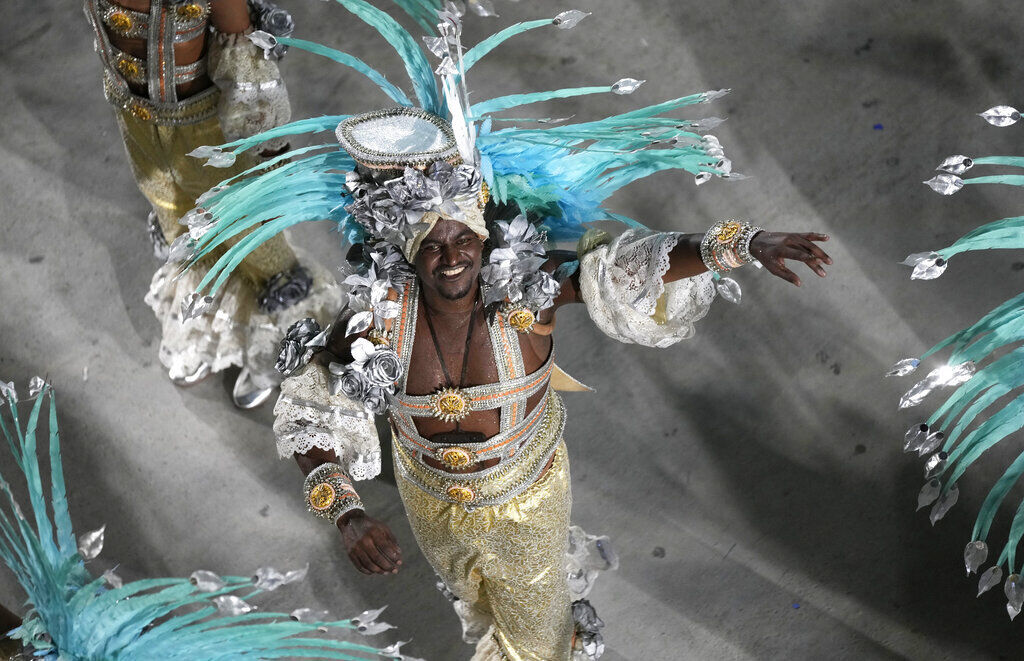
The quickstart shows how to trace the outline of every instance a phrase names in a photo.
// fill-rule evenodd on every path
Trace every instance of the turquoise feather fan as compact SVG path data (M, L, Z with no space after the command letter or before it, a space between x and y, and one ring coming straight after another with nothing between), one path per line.
M1024 293L1007 300L973 324L935 344L918 359L906 359L897 363L889 374L901 376L914 371L922 360L949 348L949 358L903 396L901 408L917 405L935 388L957 387L925 422L909 429L905 438L904 448L926 457L926 482L919 496L919 509L931 505L931 522L939 521L956 502L959 492L957 483L969 468L986 453L1024 428L1024 337ZM947 270L951 257L969 251L1024 248L1024 217L1012 217L982 225L947 247L932 252L910 255L904 263L914 268L913 279L934 279ZM979 595L1004 581L1009 617L1015 618L1024 605L1024 587L1021 580L1022 565L1017 553L1024 531L1024 499L1017 506L1007 537L994 563L979 575ZM1012 490L1024 475L1024 451L1015 458L992 487L979 510L964 557L968 574L978 571L989 559L989 537L995 517ZM1024 167L1024 158L1000 156L975 158L958 155L947 158L939 167L940 173L925 183L938 192L950 196L967 185L994 184L1024 186L1023 175L960 176L976 166ZM1008 106L998 106L980 115L997 127L1014 124L1021 115Z
M353 620L322 622L294 621L285 613L247 612L243 601L261 593L251 577L218 577L212 586L198 586L184 578L145 579L124 584L109 574L96 578L86 568L83 557L98 553L95 532L76 541L70 516L62 466L55 396L50 386L40 383L29 387L38 391L24 428L19 417L17 398L12 385L0 383L0 407L6 404L7 412L0 410L0 428L28 490L28 517L17 502L7 476L0 473L0 559L12 570L28 596L29 609L21 626L9 635L46 659L137 661L272 659L299 657L356 661L377 658L414 660L399 653L397 645L385 649L322 637L317 630L351 631L373 622ZM50 490L44 487L43 471L37 454L48 454ZM48 419L48 433L39 438L40 418ZM231 615L222 615L224 603L237 606Z
M564 125L534 120L506 120L494 115L533 103L588 94L629 94L643 82L626 78L614 84L510 95L483 101L458 111L470 124L481 172L495 200L514 204L537 221L552 242L575 240L583 231L583 223L609 219L640 227L639 223L604 208L609 197L624 186L659 171L677 169L696 175L698 184L713 176L736 177L716 138L700 134L721 122L714 118L692 121L665 116L688 105L713 101L726 91L691 95L595 121ZM243 177L225 181L198 200L196 215L211 219L181 238L171 258L189 257L186 268L224 244L225 240L248 233L242 240L227 248L205 275L198 292L214 295L246 255L274 234L301 222L327 220L336 223L348 243L361 241L361 230L344 209L352 201L344 184L344 174L356 166L335 141L283 154L275 162L289 161L279 169L255 169ZM363 0L335 0L345 9L377 31L403 60L419 107L451 121L458 119L449 108L423 50L400 24ZM298 121L243 140L195 151L194 156L210 158L210 165L228 165L237 155L270 139L332 130L344 116L332 116ZM513 36L544 27L572 28L587 14L568 10L551 19L534 20L509 26L465 51L454 48L461 55L455 80L460 85L465 74L489 53ZM360 59L325 46L293 38L278 40L289 47L321 55L359 72L378 87L390 103L408 107L414 102L398 87ZM444 37L426 36L425 45L438 56L450 46ZM512 122L511 126L494 129L495 122ZM518 126L528 121L533 127Z

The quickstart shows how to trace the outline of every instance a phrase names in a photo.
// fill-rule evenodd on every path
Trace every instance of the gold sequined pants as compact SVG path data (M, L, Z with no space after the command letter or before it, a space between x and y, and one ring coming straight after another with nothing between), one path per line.
M168 243L187 230L177 220L194 207L197 198L222 180L240 173L256 163L247 152L240 154L234 165L227 168L204 166L205 160L188 156L189 152L202 145L218 145L225 142L218 118L214 116L198 123L178 126L157 124L137 118L126 110L115 107L115 114L138 187L151 204ZM245 258L238 269L253 286L260 290L270 277L295 266L296 258L283 235L279 234L264 243ZM232 245L243 238L243 234L226 243ZM216 104L219 96L211 95L211 103Z
M570 598L564 565L568 542L571 496L568 458L564 443L558 443L551 468L528 490L504 504L467 511L460 505L447 503L433 497L402 477L398 477L399 491L418 544L428 561L448 587L474 614L493 620L494 640L509 661L566 661L570 658L573 627Z

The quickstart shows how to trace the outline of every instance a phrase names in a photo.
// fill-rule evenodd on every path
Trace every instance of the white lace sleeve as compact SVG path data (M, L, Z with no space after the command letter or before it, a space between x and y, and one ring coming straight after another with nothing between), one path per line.
M366 480L377 476L381 469L381 454L379 440L372 415L365 411L362 405L341 395L330 396L326 369L314 361L281 383L281 394L274 408L275 418L274 429L279 454L283 459L295 453L304 453L315 447L336 453L339 461L353 480Z
M654 233L644 230L630 229L611 242L586 253L580 260L580 276L581 296L593 321L605 334L621 342L656 347L666 347L694 335L694 323L706 315L715 294L712 276L708 273L664 284L663 277L669 267L669 254L678 242L678 233Z
M286 88L274 59L265 59L261 50L248 40L246 35L250 33L226 34L214 31L211 39L208 66L211 80L222 91L219 106L219 115L222 131L228 141L250 136L288 122L292 116Z

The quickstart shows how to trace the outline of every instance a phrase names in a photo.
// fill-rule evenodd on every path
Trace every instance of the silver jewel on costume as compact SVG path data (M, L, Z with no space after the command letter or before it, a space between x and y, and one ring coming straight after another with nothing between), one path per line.
M928 435L925 440L917 449L918 455L923 456L936 450L941 445L945 438L945 433L941 431L937 431Z
M932 525L944 517L947 512L954 506L957 501L959 494L958 486L954 483L947 491L936 500L929 515L929 518Z
M1019 612L1024 604L1024 585L1022 585L1022 580L1019 574L1014 573L1007 576L1004 586L1004 593L1008 601L1008 606L1012 606L1013 610Z
M623 78L614 83L611 87L611 91L615 94L620 95L628 95L632 93L642 85L646 81L632 78Z
M169 246L166 259L167 263L177 263L189 258L192 254L195 244L189 233L184 233L173 240Z
M987 545L984 541L976 540L967 544L964 551L964 559L966 571L968 576L976 572L987 559L989 551Z
M277 38L272 34L263 30L256 30L246 36L255 46L263 50L265 57L269 56L279 44Z
M885 375L887 377L896 376L898 377L907 375L915 371L920 364L920 360L917 358L909 358L905 359L902 359L896 362Z
M262 567L256 570L253 577L254 586L258 589L263 590L272 591L281 586L304 580L308 572L309 566L308 564L301 569L293 570L283 573L271 567Z
M972 158L962 155L952 155L943 160L936 170L954 175L961 175L973 166L974 162Z
M28 386L28 395L30 398L34 397L43 391L48 385L40 376L33 376L30 380Z
M316 351L323 348L326 344L330 328L322 329L314 318L307 317L292 324L288 329L282 341L279 355L274 369L287 376L291 374L308 363Z
M948 453L940 451L932 455L927 461L925 465L925 479L929 479L937 476L944 471L948 461Z
M939 254L933 251L916 253L907 256L900 264L914 267L910 278L913 280L929 280L934 279L942 275L948 266L948 261Z
M249 0L249 5L255 16L255 23L259 30L275 37L288 37L293 34L295 27L294 19L288 11L267 0ZM271 54L277 59L281 59L288 50L287 46L277 43L271 50L264 50L264 57L268 59Z
M304 623L310 624L329 621L330 617L329 612L324 610L316 610L308 608L300 608L292 611L289 616L293 620Z
M709 103L723 97L731 92L730 87L718 90L708 91L702 94L701 103Z
M901 398L899 408L903 409L918 405L929 394L938 387L955 387L967 382L975 374L976 368L974 361L968 361L957 366L943 365L934 369L923 379L910 388Z
M978 590L977 597L999 584L1002 579L1002 568L998 565L996 565L982 572L979 578Z
M358 632L364 635L376 635L385 631L396 628L389 623L377 621L379 617L388 606L385 606L377 609L367 610L352 618L351 622L355 625Z
M568 10L560 13L552 19L552 23L560 29L565 30L570 29L574 27L587 16L591 15L590 12L585 12L578 10Z
M206 593L216 592L221 589L226 585L223 579L218 575L213 572L206 570L196 570L190 575L189 580L192 585L196 587L198 591Z
M929 426L925 423L920 423L910 427L906 433L905 432L903 451L906 452L916 451L924 443L928 436L929 430Z
M233 152L225 152L221 147L205 145L197 148L187 154L189 156L200 159L206 159L205 165L218 168L224 168L232 166L237 158Z
M105 525L98 529L79 536L78 541L78 551L83 560L91 560L95 558L99 555L103 548L105 536Z
M978 114L989 123L998 127L1005 127L1014 124L1020 120L1021 116L1020 112L1012 107L1004 105L998 105Z
M718 293L724 300L734 304L740 304L742 297L742 291L740 285L734 279L727 277L722 277L717 280L715 287Z
M958 176L947 173L943 173L923 182L930 187L936 192L947 196L955 193L963 187L964 183L963 179Z
M255 610L255 607L247 603L240 598L234 595L223 595L213 598L219 612L224 615L231 616L235 616L247 613Z
M918 495L918 511L934 503L938 498L941 492L941 482L937 479L931 479L923 486Z
M0 395L2 395L5 400L10 400L16 403L19 401L16 389L13 382L4 382L0 381Z
M181 309L183 322L190 319L197 318L207 313L213 307L214 301L213 296L203 295L194 292L191 293L182 300Z

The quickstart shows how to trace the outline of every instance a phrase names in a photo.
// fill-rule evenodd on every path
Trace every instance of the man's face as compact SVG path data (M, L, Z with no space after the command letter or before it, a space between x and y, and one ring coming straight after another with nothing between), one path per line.
M456 300L468 295L473 289L479 275L482 264L483 240L468 227L457 221L441 218L430 232L423 240L416 258L416 270L422 284L445 299Z

